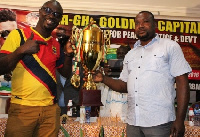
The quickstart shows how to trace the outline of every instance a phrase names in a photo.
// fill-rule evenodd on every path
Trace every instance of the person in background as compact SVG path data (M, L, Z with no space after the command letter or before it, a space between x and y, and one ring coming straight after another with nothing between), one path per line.
M116 80L106 76L97 71L93 77L95 82L102 82L115 91L123 93L128 93L127 126L127 137L148 137L152 136L159 137L183 137L185 130L184 122L189 100L189 92L188 75L191 71L191 68L186 60L185 61L184 55L178 43L169 39L165 39L159 38L158 34L155 33L156 27L154 16L150 11L142 11L135 17L135 31L136 35L139 40L134 44L134 48L126 54L123 64L123 69L120 75L120 78ZM175 116L174 100L176 96L177 100L177 111ZM176 89L175 91L174 84L176 80Z
M66 78L61 75L57 70L56 72L57 88L57 92L58 104L61 110L61 115L66 114L67 112L67 102L64 101L64 93L63 91L66 80ZM57 41L60 43L60 47L63 49L67 43L69 39L70 38L66 36L66 32L65 28L59 27L57 27L56 32Z
M129 45L125 46L122 46L122 45L118 48L117 49L117 59L122 59L123 61L125 56L131 49ZM120 68L120 73L122 71L123 65L121 65Z
M48 136L54 137L58 136L58 132L60 128L60 109L57 104L56 91L56 68L62 76L67 78L71 75L72 63L71 53L73 52L71 45L69 44L64 48L65 54L60 48L60 46L56 39L51 36L51 32L57 27L62 18L63 12L62 7L58 1L52 0L44 3L42 7L39 10L39 20L36 27L28 27L23 29L11 31L3 45L0 52L0 74L4 74L8 72L13 71L12 80L12 91L11 102L8 114L8 117L5 134L5 137L17 137Z
M60 76L59 72L56 72L57 82L58 104L60 106L61 110L61 115L66 114L67 114L67 107L69 100L72 100L73 106L73 108L76 108L79 104L79 91L81 86L79 88L74 87L71 83L70 80L71 80L71 76L67 79L61 75ZM61 46L62 49L65 45L70 43L70 37L66 35L66 29L62 27L58 27L56 31L56 35ZM84 75L81 73L82 71L81 69L80 75ZM83 84L82 80L81 82L81 85ZM79 110L77 107L77 111Z
M130 46L126 45L128 46L124 46L122 45L118 48L117 49L117 59L124 59L125 56L128 52L129 51L131 50Z
M106 85L102 83L100 83L98 87L102 92L102 98L101 100L103 104L104 105L100 107L100 116L103 117L116 117L116 116L120 118L123 122L126 122L127 110L127 93L121 93L114 91L111 89ZM125 56L131 49L129 46L122 45L118 48L117 49L117 57L118 61L123 61ZM118 69L121 71L123 66L123 65ZM105 71L110 69L105 68L104 71ZM105 72L105 74L109 74L109 72ZM122 64L121 62L120 64ZM115 79L117 79L116 77Z
M17 29L16 14L15 12L9 9L4 9L0 10L0 50L2 46L8 35L12 30ZM4 78L6 83L4 83L6 86L11 87L10 83L11 85L10 79L11 81L11 73L6 73L8 74L2 75Z
M0 10L0 49L6 39L8 35L12 30L17 29L16 14L16 13L9 9L4 9Z

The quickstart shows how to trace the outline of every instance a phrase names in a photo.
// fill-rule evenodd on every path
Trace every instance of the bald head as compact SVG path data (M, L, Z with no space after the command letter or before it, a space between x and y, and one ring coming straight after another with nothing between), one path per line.
M144 13L149 15L149 18L151 18L153 22L154 20L155 22L154 15L151 13L153 12L147 11L142 11L138 13L139 14L137 15L142 14Z
M61 5L58 1L54 0L50 0L50 1L45 2L42 7L46 7L44 6L51 4L55 6L59 7L61 13L63 13L63 9Z

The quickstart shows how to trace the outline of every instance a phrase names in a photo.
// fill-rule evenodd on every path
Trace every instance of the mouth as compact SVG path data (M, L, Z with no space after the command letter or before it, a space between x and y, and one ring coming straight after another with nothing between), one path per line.
M146 33L146 31L142 29L140 29L139 31L139 35L140 34Z
M56 24L56 22L50 19L46 19L47 25L51 26L55 26Z
M56 23L54 21L50 19L46 19L48 25L54 25Z

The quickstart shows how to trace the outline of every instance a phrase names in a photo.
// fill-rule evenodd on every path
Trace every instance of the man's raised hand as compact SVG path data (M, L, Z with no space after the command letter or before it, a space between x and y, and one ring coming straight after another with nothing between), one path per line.
M32 31L30 36L26 41L23 46L22 45L25 54L33 54L38 53L40 49L40 45L47 45L47 42L37 40L33 40L34 35Z

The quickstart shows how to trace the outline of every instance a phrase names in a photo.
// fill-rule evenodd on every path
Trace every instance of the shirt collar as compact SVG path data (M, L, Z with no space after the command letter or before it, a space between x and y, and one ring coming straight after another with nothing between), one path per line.
M145 48L151 45L156 41L160 39L157 33L156 34L156 35L148 44L144 46ZM136 41L135 45L134 43L134 48L141 46L141 41L139 39L138 41Z
M44 38L44 37L40 35L40 33L36 31L33 27L32 27L29 28L34 32L40 37L46 41L50 40L52 37L52 36L47 37L49 38Z

